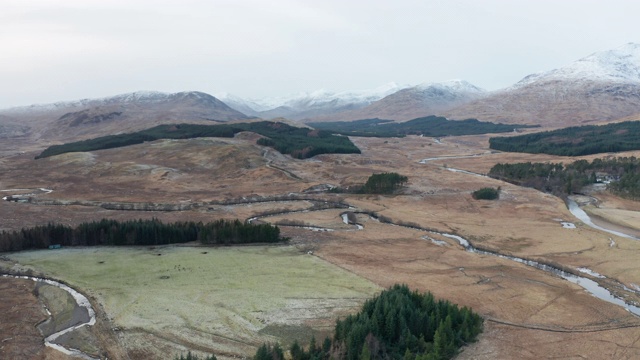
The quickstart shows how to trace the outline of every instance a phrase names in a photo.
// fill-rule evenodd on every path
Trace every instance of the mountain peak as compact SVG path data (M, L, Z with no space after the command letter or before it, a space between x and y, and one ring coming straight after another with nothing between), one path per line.
M413 88L417 90L438 89L447 89L451 91L459 92L482 93L486 91L472 84L465 80L457 79L454 79L441 82L435 82L423 83L418 85Z
M513 86L513 88L517 88L537 82L560 80L605 81L620 82L628 83L631 82L635 83L640 82L640 44L632 43L628 43L615 49L597 52L580 59L564 67L544 72L529 75Z

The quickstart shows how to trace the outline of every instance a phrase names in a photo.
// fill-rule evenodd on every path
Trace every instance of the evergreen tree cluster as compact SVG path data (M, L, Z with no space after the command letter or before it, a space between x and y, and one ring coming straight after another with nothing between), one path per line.
M531 187L560 196L566 195L578 191L584 186L598 181L598 173L609 181L607 188L612 192L620 196L636 200L640 198L640 159L633 157L624 157L598 158L590 162L586 160L579 160L567 165L559 163L530 163L532 162L509 164L498 163L489 171L489 176L523 186Z
M473 198L477 200L495 200L499 198L499 196L500 188L485 187L475 191L472 194Z
M333 133L349 136L372 137L403 137L407 135L420 135L433 137L454 136L478 134L511 132L518 128L537 127L528 125L513 125L499 124L488 122L481 122L476 119L456 120L449 120L443 117L433 116L427 116L400 123L391 120L373 119L368 119L353 121L345 121L327 122L309 123L309 125L317 129L329 130Z
M35 158L37 159L72 152L83 152L122 147L160 139L185 139L203 137L224 137L229 138L242 131L249 131L257 133L265 137L258 140L257 144L271 147L284 154L289 154L293 157L302 159L312 157L319 154L332 153L360 153L360 151L347 137L335 135L328 131L294 127L284 123L265 121L260 122L210 125L184 124L172 125L161 125L145 130L133 133L114 135L59 145L50 146Z
M69 226L50 223L46 225L14 231L0 231L0 252L47 248L51 245L72 246L95 246L104 245L115 246L138 245L159 245L197 241L206 244L218 244L225 245L255 243L271 243L284 241L288 239L280 237L280 228L267 224L251 224L239 221L219 220L207 223L197 222L186 222L164 223L157 219L147 220L133 220L122 222L104 219L100 221L81 224L74 228Z
M493 166L489 172L488 176L526 187L530 187L559 196L567 195L579 190L584 186L595 182L595 171L589 171L584 167L579 164L572 164L565 166L560 163L535 163L528 162L524 163L506 164L499 163Z
M572 127L556 130L510 137L494 137L489 140L490 148L498 150L512 152L541 153L564 156L580 156L599 153L627 151L640 149L640 121L629 121L598 126L593 125Z
M202 358L196 355L191 353L191 351L188 351L187 355L181 355L174 358L176 360L217 360L216 356L214 355L209 355Z
M391 289L384 291L378 296L365 302L360 312L337 322L333 339L328 338L319 346L313 337L305 351L296 341L289 349L292 360L307 360L334 359L339 360L382 359L440 360L452 358L461 346L474 341L482 329L483 319L466 307L460 309L457 305L441 300L436 300L431 293L412 292L406 285L395 285ZM283 360L283 351L279 345L272 346L265 344L256 353L253 360Z
M408 180L407 177L394 172L389 173L372 174L367 181L359 192L369 194L390 194L406 184Z

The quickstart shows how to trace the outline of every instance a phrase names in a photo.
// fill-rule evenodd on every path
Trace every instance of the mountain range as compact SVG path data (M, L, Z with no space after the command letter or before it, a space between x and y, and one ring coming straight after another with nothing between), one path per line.
M373 89L340 92L336 93L323 90L302 93L284 97L257 99L246 100L229 94L223 94L219 98L231 107L249 115L265 118L285 117L290 119L297 120L340 113L344 111L348 111L363 108L377 101L406 87L392 82Z
M630 43L612 50L597 52L558 69L529 75L510 87L490 92L462 80L406 86L390 83L371 90L348 91L335 93L322 90L285 97L246 100L229 94L219 95L220 99L205 93L193 91L169 94L157 92L142 91L99 99L89 99L0 110L0 138L24 138L57 140L71 138L78 139L108 134L134 131L164 123L177 122L205 123L235 120L245 120L255 117L267 119L282 117L302 121L333 121L375 118L403 121L429 115L439 115L454 119L476 118L480 120L517 124L536 124L545 127L558 127L633 119L640 117L640 44Z
M485 97L441 113L451 118L460 118L473 117L483 120L510 123L526 123L557 127L605 122L640 115L640 44L630 43L612 50L597 52L563 67L549 71L531 74L512 86L492 93Z

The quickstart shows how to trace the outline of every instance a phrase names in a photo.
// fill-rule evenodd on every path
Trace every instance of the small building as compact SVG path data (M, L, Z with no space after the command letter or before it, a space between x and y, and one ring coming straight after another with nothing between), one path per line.
M51 244L53 245L49 245L49 249L59 249L63 247L59 244Z

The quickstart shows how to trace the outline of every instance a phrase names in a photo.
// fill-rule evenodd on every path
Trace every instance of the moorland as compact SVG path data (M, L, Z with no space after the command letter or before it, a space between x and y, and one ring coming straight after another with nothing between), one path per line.
M143 219L169 223L191 221L205 223L222 219L277 225L288 243L224 246L195 243L115 247L71 247L3 253L0 262L3 271L59 279L87 295L97 314L96 324L71 333L62 341L95 357L122 359L159 358L187 353L214 354L220 359L252 356L263 343L287 343L331 336L336 321L356 312L366 300L397 283L470 308L484 318L484 330L477 341L463 348L457 359L576 357L635 358L640 351L640 319L628 310L640 302L640 276L637 203L598 186L586 189L580 202L594 224L631 236L621 236L597 229L573 215L561 196L486 176L496 164L593 162L597 158L639 156L637 151L574 157L494 151L488 145L493 133L436 138L411 135L396 138L348 137L361 154L320 154L301 160L256 142L264 136L250 131L239 131L232 137L211 137L158 139L116 148L64 153L34 160L45 146L19 140L2 142L0 190L14 201L0 201L1 230L12 231L55 223L70 227L104 219L120 221ZM1 327L3 340L23 328L24 332L5 342L6 354L28 354L33 358L67 358L60 351L43 345L43 335L32 331L33 324L48 319L42 304L46 304L57 324L68 323L74 305L67 295L26 280L0 278L3 305L24 304L25 312L10 314L11 327ZM407 176L401 187L389 195L329 190L365 185L372 174L392 173ZM591 280L621 300L623 304L601 300L582 286L553 272L531 266L512 258L531 260ZM485 188L499 189L498 200L474 199L473 192ZM470 252L459 239L464 239L485 252ZM540 129L523 129L526 134Z

